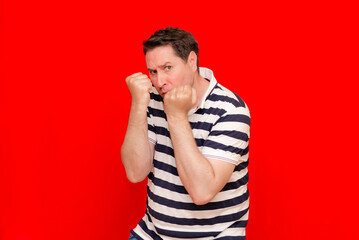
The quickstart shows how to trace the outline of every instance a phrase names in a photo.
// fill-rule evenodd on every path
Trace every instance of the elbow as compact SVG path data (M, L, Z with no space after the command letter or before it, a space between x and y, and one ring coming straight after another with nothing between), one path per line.
M140 157L135 154L129 154L129 153L126 149L122 147L121 152L121 160L125 169L126 175L128 180L133 183L137 183L141 182L146 179L151 169L151 165L150 162L145 161L145 162L138 161L137 159L142 158L140 155Z
M133 172L126 172L127 179L132 183L138 183L143 181L146 177L145 175L145 177L139 176L140 175Z
M144 180L147 176L146 174L140 172L138 169L136 171L135 167L132 166L124 161L123 162L124 157L122 157L122 161L124 166L127 178L131 183L138 183Z
M194 203L194 204L199 205L204 205L208 203L213 199L215 195L210 193L205 193L201 194L195 194L192 196L191 197Z
M195 184L185 185L185 188L187 191L194 204L199 205L204 205L208 203L213 200L213 199L217 194L218 193L212 184L213 183L208 183L210 184L203 184L197 185Z

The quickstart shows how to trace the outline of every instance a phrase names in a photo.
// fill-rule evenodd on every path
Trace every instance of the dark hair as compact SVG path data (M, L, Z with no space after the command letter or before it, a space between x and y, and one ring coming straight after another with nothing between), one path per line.
M195 52L197 56L197 68L199 71L199 66L198 51L199 53L198 43L192 34L184 30L178 28L168 27L157 31L152 35L145 41L143 43L143 48L144 54L153 49L160 46L164 46L171 45L174 50L175 54L186 62L191 51Z

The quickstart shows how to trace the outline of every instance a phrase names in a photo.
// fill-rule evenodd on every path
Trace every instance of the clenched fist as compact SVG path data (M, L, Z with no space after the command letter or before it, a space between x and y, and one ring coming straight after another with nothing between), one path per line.
M196 91L192 87L188 85L184 85L173 89L167 93L164 97L164 109L167 116L167 118L172 117L178 119L183 119L183 118L187 119L189 110L195 106L197 100Z
M132 104L138 107L140 107L146 109L148 105L150 100L150 96L149 93L152 87L152 85L151 81L148 77L148 76L140 72L132 75L126 78L126 83L130 91L132 99Z

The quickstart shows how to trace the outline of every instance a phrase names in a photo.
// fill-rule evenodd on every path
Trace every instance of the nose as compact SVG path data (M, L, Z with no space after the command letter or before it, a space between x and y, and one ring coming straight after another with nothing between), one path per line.
M157 78L157 82L159 87L161 87L166 84L166 80L164 75L159 72L158 71Z

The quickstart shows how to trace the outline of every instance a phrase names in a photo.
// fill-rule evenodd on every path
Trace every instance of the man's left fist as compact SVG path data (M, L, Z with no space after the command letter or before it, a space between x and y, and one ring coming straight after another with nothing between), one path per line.
M165 94L164 99L164 110L168 119L169 117L173 118L183 118L187 119L189 110L194 107L197 101L196 91L192 87L188 85L184 85L173 89Z

